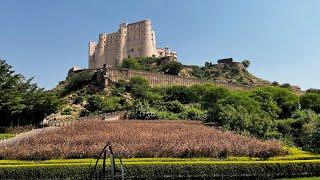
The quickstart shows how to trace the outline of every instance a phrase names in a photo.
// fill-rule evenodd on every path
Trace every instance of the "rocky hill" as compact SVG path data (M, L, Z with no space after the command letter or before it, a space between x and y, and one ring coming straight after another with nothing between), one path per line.
M185 65L180 63L174 59L168 58L144 58L136 59L130 58L123 61L122 67L131 69L148 71L155 72L161 72L167 74L176 75L184 77L189 77L203 79L208 80L212 80L220 82L225 82L235 84L254 86L260 85L271 84L270 82L261 79L256 77L250 73L247 69L250 63L249 61L238 62L234 62L232 58L217 60L219 61L215 64L211 62L206 62L205 66Z

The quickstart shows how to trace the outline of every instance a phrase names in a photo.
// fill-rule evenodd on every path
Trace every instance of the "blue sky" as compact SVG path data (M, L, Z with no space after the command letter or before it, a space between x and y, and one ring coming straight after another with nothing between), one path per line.
M205 61L215 61L221 58L232 57L238 61L246 59L251 61L250 71L257 76L267 80L298 85L304 89L309 88L320 88L320 19L320 0L269 0L265 1L251 0L222 0L218 1L212 0L118 0L114 1L100 0L27 0L0 0L0 58L5 60L14 67L16 71L28 77L35 77L35 82L48 89L54 87L57 83L65 78L68 70L74 65L87 68L87 48L89 40L97 40L100 32L115 32L121 22L132 22L143 19L151 19L153 28L156 32L158 47L167 45L178 52L179 60L185 64L203 65Z

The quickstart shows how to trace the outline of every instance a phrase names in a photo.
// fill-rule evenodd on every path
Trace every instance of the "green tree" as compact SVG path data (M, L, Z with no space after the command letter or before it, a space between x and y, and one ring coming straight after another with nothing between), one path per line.
M302 107L304 109L310 109L316 112L316 113L320 113L320 94L314 93L306 93L306 94L300 97L301 108Z
M172 61L167 63L163 65L162 64L161 71L164 72L166 74L176 75L180 75L179 74L183 67L181 63L174 61Z
M230 95L230 93L227 89L223 88L216 88L214 87L209 89L202 94L204 94L202 98L202 105L204 108L208 108L218 102L218 100L222 99ZM198 92L197 94L199 94Z
M139 70L142 68L138 60L139 59L130 58L126 58L128 59L124 59L121 66L123 68L125 68Z
M148 94L150 91L150 87L149 82L145 79L141 77L134 77L132 78L131 78L128 84L129 88L129 91L137 98L146 98Z
M56 111L61 104L62 103L55 94L52 93L40 88L35 84L32 83L32 78L27 80L20 74L16 74L12 69L12 66L8 65L4 60L0 60L0 126L15 125L36 124L40 122L45 116Z
M168 101L172 101L176 100L180 101L180 102L185 104L189 103L194 102L194 99L195 101L197 95L196 95L194 91L193 91L189 88L185 86L171 86L173 87L168 87L166 90L166 95L165 93L164 99Z
M250 65L250 61L249 60L245 60L241 62L244 66L246 68L248 68Z

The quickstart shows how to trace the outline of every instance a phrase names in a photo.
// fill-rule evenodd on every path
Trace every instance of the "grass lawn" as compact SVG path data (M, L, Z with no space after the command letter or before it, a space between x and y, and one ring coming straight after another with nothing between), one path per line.
M13 137L16 135L14 134L0 134L0 140L8 139Z
M290 178L278 179L281 180L320 180L320 177L305 177L301 178Z

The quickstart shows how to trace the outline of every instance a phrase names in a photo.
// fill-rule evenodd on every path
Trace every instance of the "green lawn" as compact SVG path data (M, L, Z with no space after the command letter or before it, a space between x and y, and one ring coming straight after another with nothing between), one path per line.
M14 134L0 134L0 140L8 139L13 137L16 135Z
M281 180L320 180L320 177L306 177L302 178L290 178L278 179Z

